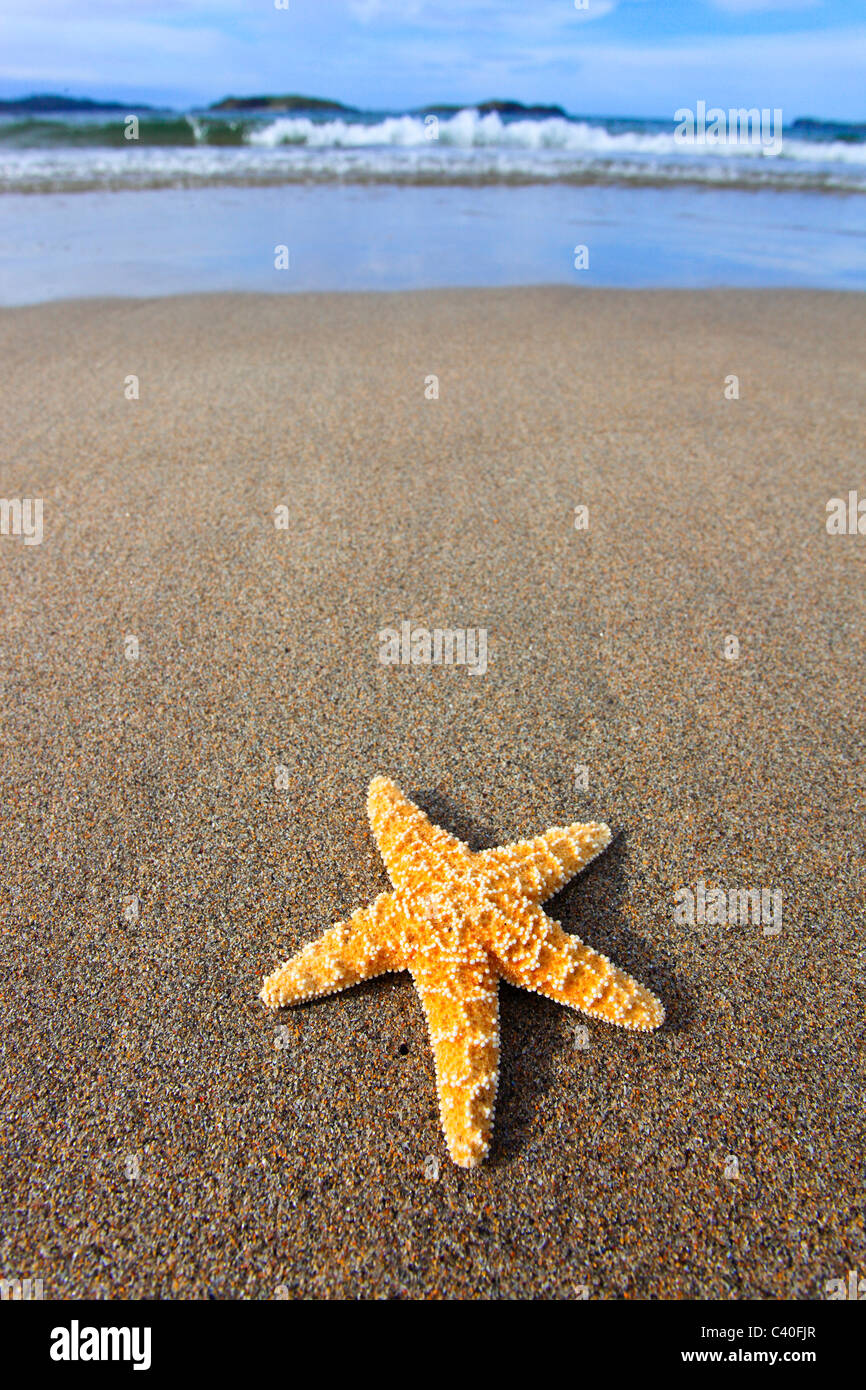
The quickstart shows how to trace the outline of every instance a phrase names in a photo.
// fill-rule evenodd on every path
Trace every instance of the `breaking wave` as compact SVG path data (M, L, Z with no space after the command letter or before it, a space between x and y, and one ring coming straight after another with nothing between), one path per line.
M325 119L302 115L215 115L211 113L141 115L137 141L124 138L124 117L0 117L0 191L34 192L338 182L424 185L568 183L703 184L716 187L801 189L854 193L866 193L866 127L801 121L784 132L780 149L758 141L684 145L675 138L673 122L575 119L563 116L509 118L468 108L449 115L404 114Z

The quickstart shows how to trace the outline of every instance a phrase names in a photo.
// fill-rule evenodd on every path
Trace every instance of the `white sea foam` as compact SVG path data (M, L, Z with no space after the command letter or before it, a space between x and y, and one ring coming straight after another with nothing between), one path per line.
M438 120L437 139L431 139L424 117L403 115L373 120L315 120L301 115L229 122L238 143L207 143L214 124L203 117L187 117L194 144L159 144L157 132L141 143L122 147L100 144L0 145L0 191L35 191L319 182L422 184L640 183L657 185L693 183L717 186L772 187L833 192L866 192L866 142L785 137L778 153L758 143L722 142L713 145L677 143L672 129L621 129L621 123L549 118L503 120L498 114L466 109Z
M475 109L466 109L439 121L437 140L431 140L424 118L406 115L369 123L343 121L315 122L306 117L279 117L248 135L249 144L272 148L287 144L317 148L429 147L434 143L442 147L534 151L549 150L596 155L663 155L679 158L716 156L741 157L778 157L765 146L734 140L711 145L679 143L672 132L610 131L605 125L556 117L505 121L495 112L482 115ZM842 162L866 167L866 144L840 141L819 142L785 137L779 154L786 159L825 163Z

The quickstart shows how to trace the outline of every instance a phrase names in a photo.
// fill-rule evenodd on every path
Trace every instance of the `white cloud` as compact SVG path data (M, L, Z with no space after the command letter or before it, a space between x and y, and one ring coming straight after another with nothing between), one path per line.
M773 11L777 12L798 11L813 9L823 5L823 0L711 0L712 4L717 8L736 14L756 13Z
M424 9L424 0L348 0L348 9L356 18L365 23L382 18L399 19L414 18Z
M576 10L572 0L474 0L470 4L464 0L345 0L350 14L365 24L380 20L396 23L421 19L428 25L432 35L443 29L452 27L487 29L492 41L499 34L517 29L550 32L572 26L574 21L590 21L603 18L617 8L622 0L589 0L589 8ZM334 7L343 4L344 0L319 0Z

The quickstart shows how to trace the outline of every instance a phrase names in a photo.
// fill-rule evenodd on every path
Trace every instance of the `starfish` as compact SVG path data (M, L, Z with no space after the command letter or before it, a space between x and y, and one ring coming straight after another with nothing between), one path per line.
M263 981L262 1000L273 1009L339 991L379 974L409 970L425 1013L434 1056L442 1128L452 1160L462 1167L476 1167L489 1151L498 1079L498 988L499 978L630 1030L653 1030L663 1022L664 1010L657 997L546 915L541 905L611 842L610 827L600 822L552 828L536 838L476 852L435 824L386 777L373 778L368 793L369 822L394 887L328 930Z

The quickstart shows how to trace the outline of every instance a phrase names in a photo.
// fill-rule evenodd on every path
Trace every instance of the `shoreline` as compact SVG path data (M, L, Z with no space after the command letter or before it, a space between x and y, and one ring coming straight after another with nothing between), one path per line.
M780 192L764 197L733 190L590 186L430 187L299 185L290 187L217 188L63 194L6 193L0 196L0 300L5 304L105 295L125 297L196 292L276 292L478 287L500 288L554 283L580 288L862 288L866 279L866 198ZM63 245L63 255L45 256L46 238Z

